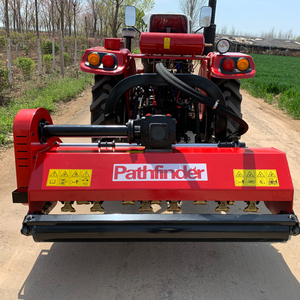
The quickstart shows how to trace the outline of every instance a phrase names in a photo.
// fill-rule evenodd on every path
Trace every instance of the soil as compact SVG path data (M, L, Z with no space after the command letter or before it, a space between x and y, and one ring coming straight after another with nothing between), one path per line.
M0 296L1 300L22 299L73 299L181 299L223 299L300 300L300 262L298 256L300 252L300 237L292 237L288 242L279 244L267 243L171 243L164 242L152 243L34 243L33 239L20 234L21 222L27 211L27 207L20 204L12 204L11 193L16 187L13 148L0 150L1 167L0 204ZM250 129L242 139L250 147L274 147L284 151L287 155L295 189L295 213L300 215L300 151L298 146L300 142L300 121L293 120L280 111L242 91L243 97L242 111L244 119L248 122ZM89 124L89 106L91 98L90 87L75 100L60 106L53 118L55 124ZM120 210L121 204L116 204L116 211Z

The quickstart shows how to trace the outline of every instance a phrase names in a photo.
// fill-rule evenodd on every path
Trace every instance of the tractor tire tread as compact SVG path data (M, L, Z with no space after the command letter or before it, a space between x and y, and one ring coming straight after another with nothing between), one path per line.
M92 92L95 92L99 87L101 85L105 82L107 82L111 80L111 77L107 76L105 76L99 80L96 79L100 78L98 76L100 75L96 75L95 78L95 82L96 82L94 86L92 88Z
M219 87L223 94L228 108L229 109L238 116L242 118L241 108L242 96L239 90L240 90L240 84L239 80L233 79L218 79L212 78L213 82ZM239 140L241 136L237 136L234 134L237 130L239 126L237 122L230 118L228 118L227 121L227 125L226 136L228 137L230 136L233 141Z
M108 93L102 93L100 97L90 105L90 110L91 112L98 108L100 106L102 110L104 106L104 110L105 108L105 103L108 96Z
M91 120L91 124L94 125L104 125L105 123L105 116L104 118L106 102L109 94L112 89L120 79L117 78L117 76L114 77L98 75L95 75L95 84L92 88L92 97L93 95L91 106L90 104Z

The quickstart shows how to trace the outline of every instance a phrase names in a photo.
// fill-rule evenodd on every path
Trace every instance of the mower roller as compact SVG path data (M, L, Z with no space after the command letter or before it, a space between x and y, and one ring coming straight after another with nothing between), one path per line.
M153 14L146 17L148 31L140 35L140 54L131 54L131 40L136 33L133 27L123 28L123 38L110 38L105 40L105 46L87 49L82 59L81 70L96 74L91 107L91 125L54 125L49 113L44 109L23 109L17 114L14 124L14 139L17 181L17 188L13 193L13 202L26 204L30 208L23 222L21 232L38 242L71 241L254 241L282 242L299 233L299 222L293 211L293 186L285 153L273 148L248 148L239 139L248 129L247 123L241 117L241 98L238 79L254 77L255 66L251 57L245 54L228 52L230 45L227 40L220 40L216 46L216 51L206 51L214 45L214 18L216 1L209 1L209 6L202 9L199 23L205 27L204 34L191 33L188 17L182 14ZM125 205L139 205L139 214L106 214L105 204L113 201ZM129 18L134 15L135 7L127 7L125 11L126 26L134 26L135 21ZM90 205L90 214L74 214L76 204ZM230 205L244 203L244 211L240 210L238 215L230 213ZM169 205L165 213L153 213L153 205L164 205L164 201ZM88 138L86 143L65 143L67 137ZM215 211L208 214L201 213L203 206L215 202ZM184 213L184 204L188 201L194 205L194 213ZM52 210L59 202L62 206L60 214L50 214ZM135 59L141 59L144 68L136 70ZM269 210L266 214L260 214L257 209L263 205ZM198 75L193 74L196 62L200 62Z

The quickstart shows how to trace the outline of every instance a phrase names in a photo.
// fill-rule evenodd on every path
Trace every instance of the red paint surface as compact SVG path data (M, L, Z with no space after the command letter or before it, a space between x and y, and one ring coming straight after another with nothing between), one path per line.
M44 205L46 201L109 201L132 200L138 201L163 200L173 200L192 201L196 200L217 201L265 201L266 205L273 213L286 212L292 212L293 202L293 186L285 154L274 148L209 148L194 147L174 148L173 152L159 153L128 153L124 151L114 151L108 150L99 152L97 147L92 148L76 147L63 147L53 144L60 139L50 138L46 144L40 144L38 138L38 123L41 118L46 118L51 124L51 119L45 109L36 110L21 110L15 119L14 128L17 167L18 191L25 191L20 188L28 183L29 211L33 212ZM207 181L119 181L113 181L113 169L115 164L121 165L130 164L141 164L145 165L158 164L206 164L207 174ZM276 170L280 187L241 187L235 186L233 169L247 169ZM90 187L46 186L48 175L50 169L92 169L92 175ZM27 148L29 161L28 168L18 166L18 158L23 158L23 152L18 152L21 146ZM19 136L27 136L27 145L17 145Z
M200 55L203 53L204 45L204 39L202 34L173 33L169 33L151 32L143 32L140 36L140 47L141 53L156 54L165 54L188 55ZM165 46L165 38L170 39L170 44L168 50Z

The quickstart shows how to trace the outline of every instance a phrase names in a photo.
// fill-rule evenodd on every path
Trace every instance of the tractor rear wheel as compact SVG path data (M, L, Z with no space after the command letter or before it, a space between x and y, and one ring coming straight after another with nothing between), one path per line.
M92 104L90 105L91 119L91 125L106 125L105 118L105 108L108 96L113 87L121 80L123 79L123 76L111 76L95 75L95 84L92 88ZM97 138L93 138L92 141L95 142L99 139Z
M91 124L94 125L105 125L105 116L104 118L106 102L109 94L112 89L122 78L117 76L112 77L108 76L95 75L95 84L92 88L92 103L90 107L91 117Z
M240 81L235 79L220 79L212 78L213 82L219 87L223 94L226 101L227 107L227 108L233 112L238 116L242 118L241 108L242 96L240 93ZM229 141L236 141L240 139L240 136L236 134L237 129L238 131L239 126L237 122L228 117L227 124L227 128L226 135Z

